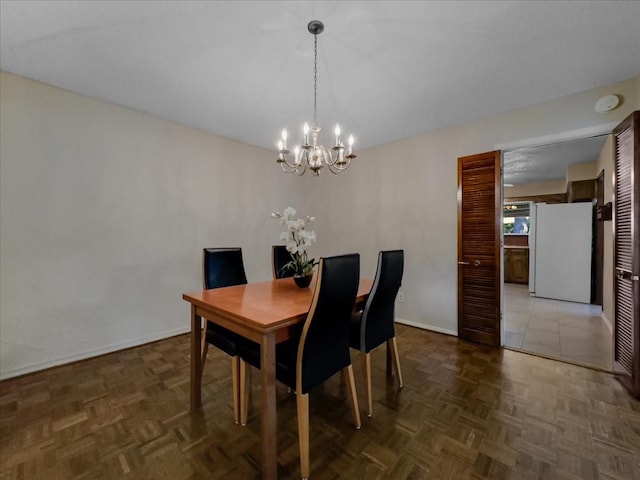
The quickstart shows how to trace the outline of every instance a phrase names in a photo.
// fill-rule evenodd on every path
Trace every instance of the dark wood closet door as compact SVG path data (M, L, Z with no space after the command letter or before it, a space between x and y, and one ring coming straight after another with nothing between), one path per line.
M639 130L640 112L636 111L624 120L613 132L615 155L614 240L614 265L615 269L614 290L614 370L622 384L636 397L640 397L640 233L638 229L640 225L640 134Z
M458 158L458 336L463 339L500 347L500 308L501 268L500 264L501 208L501 191L500 150L481 154Z

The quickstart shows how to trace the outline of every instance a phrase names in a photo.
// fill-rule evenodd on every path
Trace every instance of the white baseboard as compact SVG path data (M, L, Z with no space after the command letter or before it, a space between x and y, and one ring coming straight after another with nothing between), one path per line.
M394 320L398 323L418 328L445 334L458 337L457 331L446 329L439 327L404 319L397 318Z
M612 325L610 321L605 314L604 311L601 314L601 318L604 323L608 329L611 334L612 332Z
M186 325L177 329L158 333L151 335L137 338L114 344L94 348L83 352L79 352L44 361L31 364L0 372L0 380L3 380L14 377L81 360L141 345L159 340L181 334L190 332L190 326Z
M98 347L82 352L67 355L41 362L38 362L4 371L0 373L0 380L3 380L22 375L62 365L129 348L141 345L177 335L190 332L190 326L187 325L173 330L162 332L147 336L137 338L114 344ZM457 332L452 330L426 324L403 319L397 318L395 322L422 329L454 336L457 336Z

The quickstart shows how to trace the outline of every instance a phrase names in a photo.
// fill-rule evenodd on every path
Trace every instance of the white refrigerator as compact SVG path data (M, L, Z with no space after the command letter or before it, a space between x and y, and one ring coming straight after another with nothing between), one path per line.
M585 303L590 303L591 295L592 217L592 203L543 204L539 203L533 206L530 216L530 274L529 291L539 297Z

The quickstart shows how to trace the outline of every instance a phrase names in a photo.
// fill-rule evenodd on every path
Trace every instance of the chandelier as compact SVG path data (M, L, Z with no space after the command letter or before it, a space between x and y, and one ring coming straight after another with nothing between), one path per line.
M307 122L303 125L303 145L294 147L293 158L289 158L291 152L287 146L288 135L286 128L282 132L281 138L278 142L278 157L277 162L285 173L295 173L302 176L308 167L317 177L321 169L325 166L334 174L340 173L349 167L352 159L357 157L353 152L354 139L351 134L348 139L348 148L345 153L345 147L341 140L341 130L338 124L335 128L335 145L329 148L318 144L318 135L321 129L317 124L317 65L318 35L324 31L324 24L320 21L314 20L308 23L308 30L314 37L314 125L311 129Z

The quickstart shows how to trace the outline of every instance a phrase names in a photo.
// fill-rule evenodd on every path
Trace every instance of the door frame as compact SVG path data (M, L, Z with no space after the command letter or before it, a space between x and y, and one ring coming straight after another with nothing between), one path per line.
M582 139L600 135L611 134L619 122L610 122L612 123L603 124L591 127L573 130L537 137L494 145L494 150L501 150L502 152L516 150L522 148L534 147L547 145L569 141Z
M509 142L502 143L494 145L493 150L497 150L501 151L500 160L501 182L501 187L500 192L502 205L504 202L504 177L503 173L504 165L504 153L523 148L529 148L576 140L602 135L611 135L614 129L620 122L616 121L584 128L564 131L552 134ZM501 262L502 266L500 296L500 326L502 347L504 347L504 306L505 302L504 295L504 237L502 234L500 247L501 251ZM502 222L502 208L500 214Z

